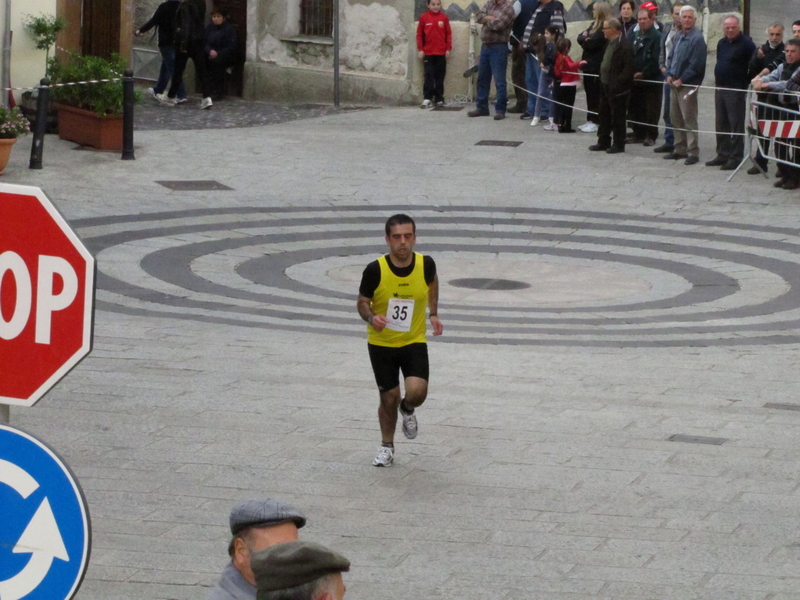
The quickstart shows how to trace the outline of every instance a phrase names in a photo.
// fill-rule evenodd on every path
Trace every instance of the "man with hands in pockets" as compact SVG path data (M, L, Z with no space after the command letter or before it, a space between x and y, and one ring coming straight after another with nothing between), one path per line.
M408 439L415 439L418 427L415 411L426 400L429 374L429 368L426 337L426 309L430 311L429 318L435 336L441 335L443 326L438 316L438 280L435 263L431 257L412 252L416 241L415 224L412 218L401 213L389 218L385 225L386 241L390 253L372 262L365 268L359 290L357 309L362 319L368 323L368 350L380 397L378 414L382 438L382 444L373 462L374 466L391 467L394 454L394 435L399 411L401 415L403 432ZM399 376L402 371L406 396L401 396Z

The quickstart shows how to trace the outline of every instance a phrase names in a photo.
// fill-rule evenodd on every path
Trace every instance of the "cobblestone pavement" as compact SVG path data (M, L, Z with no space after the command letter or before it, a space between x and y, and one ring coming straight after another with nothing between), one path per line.
M301 536L332 546L351 558L348 599L600 600L800 600L798 349L800 197L762 178L673 163L637 145L621 155L587 152L593 136L552 134L516 120L467 119L464 112L435 112L385 107L238 129L136 130L136 161L121 161L115 153L73 152L73 145L47 137L43 171L28 171L25 152L15 153L2 181L42 186L97 256L99 283L94 352L34 408L12 410L12 422L51 443L74 469L89 499L93 528L93 556L79 600L203 599L226 561L227 513L235 499L276 495L301 507L310 519ZM432 253L439 267L445 335L431 341L431 397L419 411L420 437L398 441L394 467L379 470L370 465L379 441L375 392L354 298L363 265L383 249L382 222L400 209L418 218L419 251ZM701 97L701 127L712 128L712 97ZM713 136L701 135L701 160L712 159ZM482 140L520 141L519 148L475 145ZM219 112L196 110L197 118L219 120Z
M171 107L163 105L145 94L143 98L135 107L134 127L136 131L155 130L190 130L236 128L269 125L369 108L362 106L342 106L338 109L332 105L318 104L288 105L256 101L246 101L236 97L228 97L214 103L211 109L199 110L200 96L192 96L186 103Z

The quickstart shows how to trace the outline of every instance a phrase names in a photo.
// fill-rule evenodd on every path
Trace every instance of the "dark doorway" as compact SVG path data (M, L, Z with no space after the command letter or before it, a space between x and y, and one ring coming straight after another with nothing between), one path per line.
M107 0L83 0L83 21L81 45L83 54L109 58L111 53L120 53L120 3Z
M237 36L237 61L230 74L227 79L227 95L238 96L242 97L243 91L243 65L245 61L247 26L247 0L216 0L213 5L225 14L229 22L236 28Z

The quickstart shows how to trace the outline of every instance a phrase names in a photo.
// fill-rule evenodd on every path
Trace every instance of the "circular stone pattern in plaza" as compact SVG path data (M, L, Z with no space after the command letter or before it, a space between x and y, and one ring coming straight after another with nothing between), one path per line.
M463 278L461 279L455 279L448 282L451 286L478 290L493 291L501 290L504 291L530 288L531 284L519 281L505 279L469 278Z
M787 228L709 220L550 209L421 206L349 207L218 208L86 219L71 223L98 258L98 309L137 315L175 318L241 326L364 337L365 326L354 309L361 273L369 261L386 252L382 229L387 217L400 211L410 214L417 220L417 251L435 257L440 283L440 311L447 333L436 341L454 343L640 347L749 345L800 342L800 232Z

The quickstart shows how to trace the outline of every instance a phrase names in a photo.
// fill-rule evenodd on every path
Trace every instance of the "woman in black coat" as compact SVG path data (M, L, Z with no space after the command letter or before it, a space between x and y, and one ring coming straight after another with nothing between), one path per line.
M224 14L216 9L211 15L212 22L206 27L205 36L205 50L213 101L220 100L225 94L225 73L227 68L233 66L237 59L237 37L235 27L228 22Z
M613 16L611 6L608 2L603 1L594 3L593 8L594 23L578 35L577 40L583 49L582 60L587 62L583 70L585 75L583 79L587 102L587 108L590 112L587 117L587 123L578 128L585 132L592 133L597 132L599 102L600 98L600 84L599 77L600 69L607 42L602 30L604 22Z

